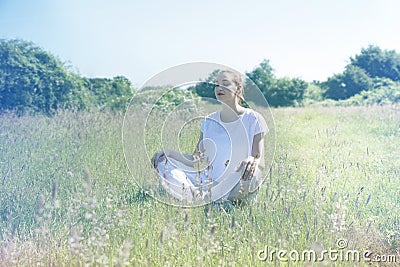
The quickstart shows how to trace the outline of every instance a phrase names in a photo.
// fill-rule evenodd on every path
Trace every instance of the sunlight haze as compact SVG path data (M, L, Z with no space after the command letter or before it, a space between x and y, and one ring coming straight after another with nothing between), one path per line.
M243 72L250 71L264 59L269 59L277 77L298 77L308 81L318 80L323 81L334 74L342 72L350 57L360 53L361 49L373 44L385 49L400 51L400 37L397 33L400 18L397 13L400 8L400 1L360 1L287 1L204 1L198 2L190 1L93 1L62 1L40 0L36 1L10 0L0 0L0 38L11 39L16 38L31 41L54 54L81 74L90 77L110 77L122 75L130 79L135 86L139 86L152 76L165 69L178 64L197 61L210 62L231 66Z

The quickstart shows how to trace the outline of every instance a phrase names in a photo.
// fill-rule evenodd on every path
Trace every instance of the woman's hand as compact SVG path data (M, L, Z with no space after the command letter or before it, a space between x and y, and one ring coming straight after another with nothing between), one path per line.
M166 152L165 150L161 150L161 151L156 152L153 156L151 160L152 166L155 168L157 168L158 163L162 157L166 157Z
M241 164L238 169L239 170L243 168L244 168L243 173L241 179L242 180L244 181L249 180L253 177L254 173L260 162L260 159L252 156L249 156L249 157L241 162Z

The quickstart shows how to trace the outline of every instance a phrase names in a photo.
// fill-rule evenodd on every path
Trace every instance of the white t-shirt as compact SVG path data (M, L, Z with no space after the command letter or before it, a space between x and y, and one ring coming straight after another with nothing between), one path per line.
M240 115L238 119L232 122L223 122L220 117L221 110L210 114L202 121L201 129L203 136L203 145L205 149L205 154L209 157L211 167L208 174L214 181L218 181L226 172L230 173L236 170L242 161L252 154L253 137L261 132L264 136L268 132L268 128L262 116L258 113L251 109L245 109L244 113Z

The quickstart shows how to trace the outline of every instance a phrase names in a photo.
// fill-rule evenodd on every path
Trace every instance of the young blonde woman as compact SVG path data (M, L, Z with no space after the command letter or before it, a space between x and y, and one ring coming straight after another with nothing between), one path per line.
M243 96L243 85L240 74L229 70L220 71L215 82L214 92L217 99L222 105L222 109L205 117L202 123L200 137L196 149L192 155L184 154L169 149L165 149L154 154L152 158L152 163L160 177L161 183L168 192L177 198L188 201L193 201L197 198L204 198L211 197L209 188L217 188L217 184L224 193L216 199L212 198L213 201L220 200L241 201L251 199L256 193L260 183L262 182L261 171L264 167L264 135L269 131L265 121L260 114L251 109L242 106Z

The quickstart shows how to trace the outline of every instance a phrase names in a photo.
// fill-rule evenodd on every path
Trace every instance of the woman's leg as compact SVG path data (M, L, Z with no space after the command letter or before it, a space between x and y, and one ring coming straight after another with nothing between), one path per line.
M199 192L194 183L193 173L189 172L186 172L181 169L176 167L176 164L170 159L166 160L164 157L157 165L157 169L159 176L161 184L167 192L169 192L173 196L181 200L192 201L197 197Z

